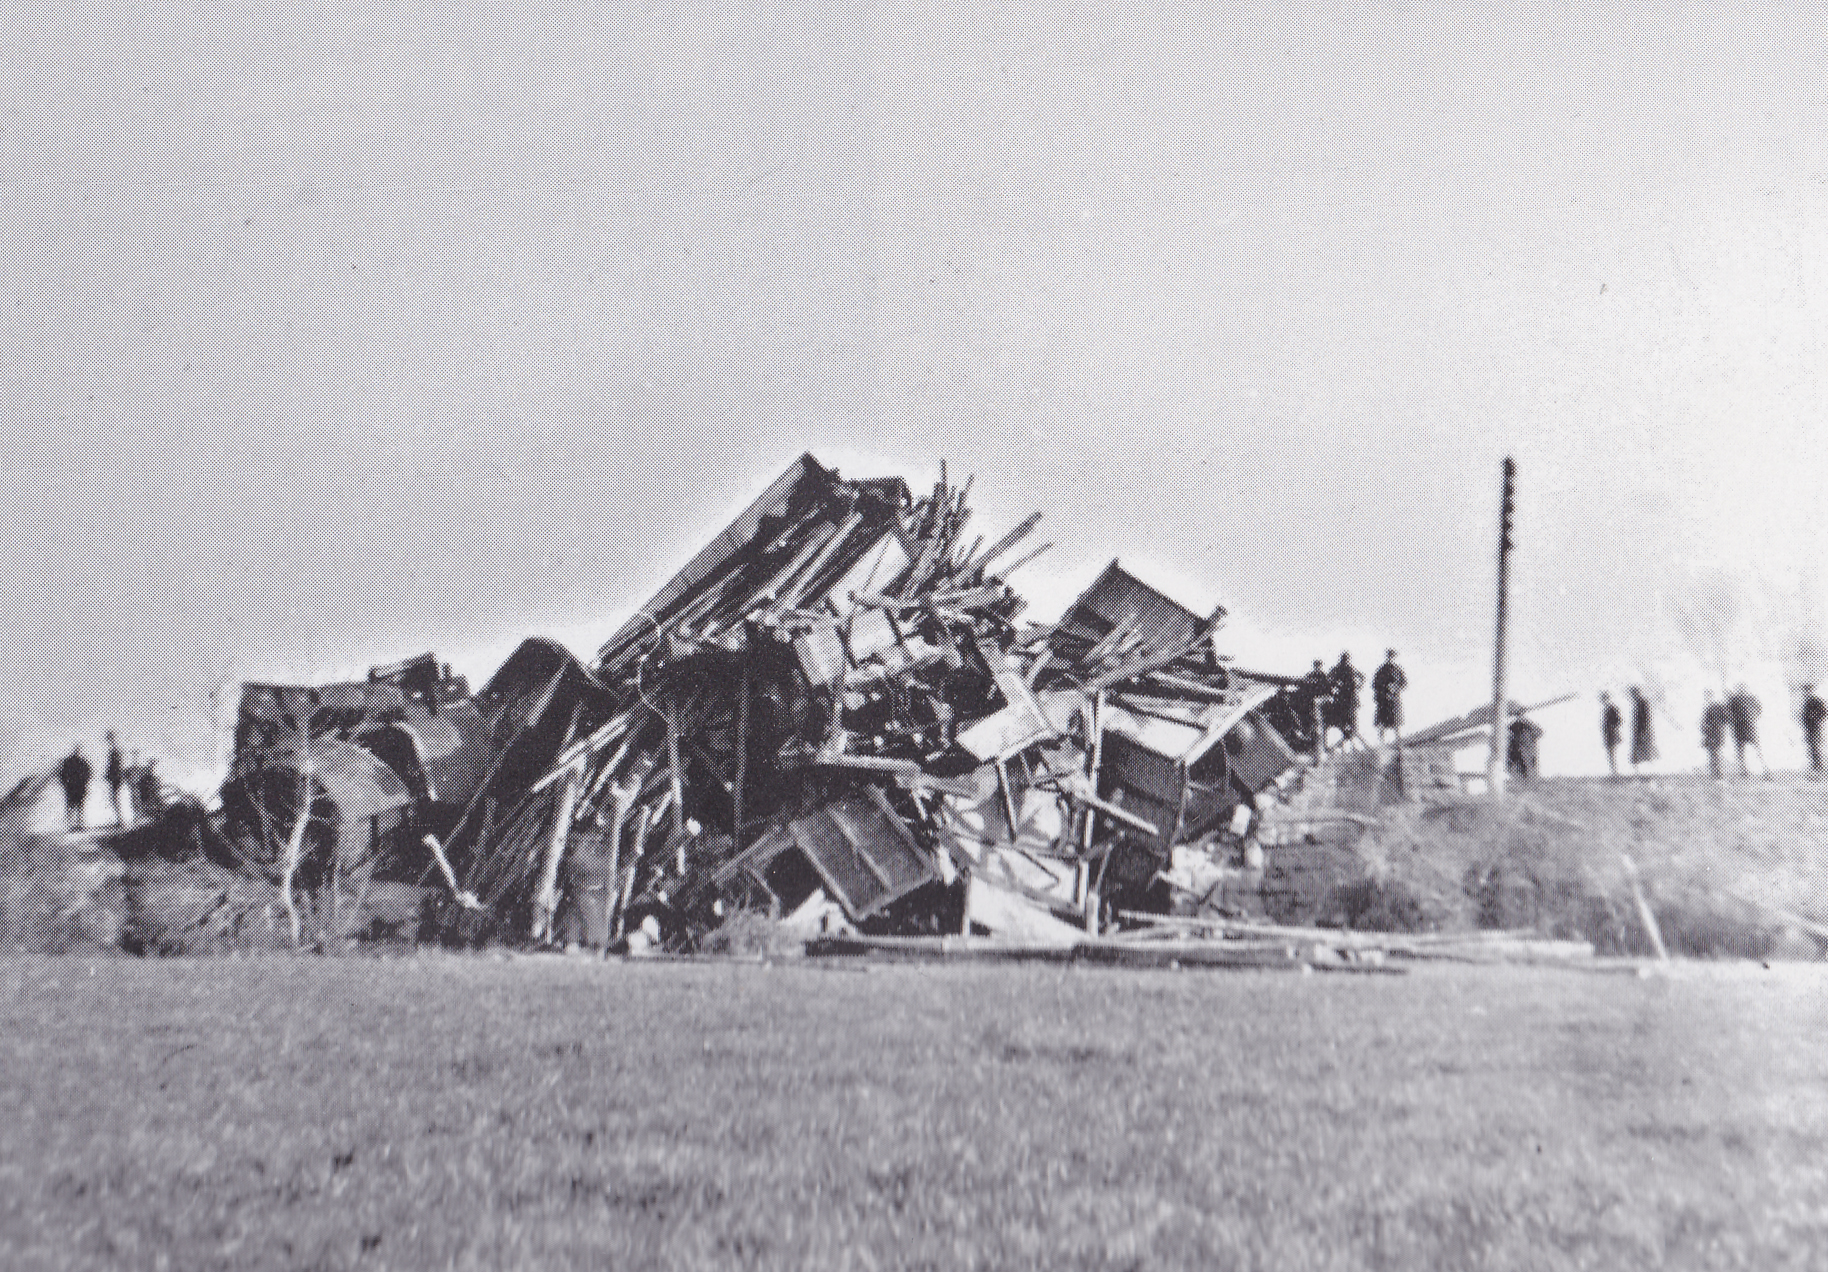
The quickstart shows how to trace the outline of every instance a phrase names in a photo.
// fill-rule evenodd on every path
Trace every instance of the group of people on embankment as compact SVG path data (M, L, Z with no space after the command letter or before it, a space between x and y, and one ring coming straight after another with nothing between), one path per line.
M1299 749L1324 754L1328 749L1328 729L1338 730L1340 746L1359 735L1360 695L1367 678L1352 662L1347 650L1329 672L1320 658L1313 660L1312 668L1294 687L1291 703L1302 727L1303 736L1291 739ZM1371 677L1375 729L1381 743L1387 734L1394 740L1399 736L1402 723L1402 694L1409 681L1398 663L1396 649L1387 649L1385 661Z
M1723 778L1722 752L1730 738L1741 777L1751 775L1747 752L1754 754L1765 777L1772 773L1759 738L1760 701L1743 683L1722 698L1706 690L1699 732L1712 778ZM1634 774L1658 758L1651 704L1639 686L1631 686L1631 747L1629 758ZM1828 709L1812 683L1801 686L1801 701L1798 714L1807 751L1810 773L1818 775L1823 771L1822 732ZM1600 693L1601 714L1600 729L1612 776L1619 776L1618 751L1624 741L1625 716L1608 692Z
M156 768L156 759L141 760L137 750L124 757L115 734L111 731L106 734L107 752L103 775L109 790L110 805L116 828L130 829L138 819L156 814L164 805L163 785ZM85 830L88 793L95 771L78 743L58 766L57 776L65 798L66 825L72 830Z

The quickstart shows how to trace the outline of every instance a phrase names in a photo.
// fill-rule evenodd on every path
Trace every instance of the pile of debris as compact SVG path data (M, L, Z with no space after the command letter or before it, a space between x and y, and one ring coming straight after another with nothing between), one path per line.
M509 938L608 946L629 938L682 949L736 910L764 910L815 931L995 932L1035 943L1075 941L1125 906L1157 907L1171 877L1211 892L1246 870L1258 796L1296 763L1266 713L1290 681L1239 673L1213 643L1225 613L1193 614L1111 564L1056 625L1017 627L1025 603L1006 580L1048 545L1019 554L1039 515L992 541L969 535L968 490L940 481L918 498L901 479L848 481L803 455L603 645L589 668L548 642L528 641L475 698L480 775L459 815L413 820L451 894L436 924L447 939Z
M968 489L940 481L919 497L901 479L847 480L803 455L604 644L589 667L549 640L527 640L477 695L428 654L341 686L246 685L217 855L277 883L292 859L303 890L337 897L336 880L396 877L443 884L429 928L442 939L690 946L735 911L762 911L816 932L992 933L1034 944L1070 945L1126 908L1164 909L1175 890L1211 902L1250 890L1259 797L1296 764L1272 718L1292 715L1289 678L1239 672L1214 644L1225 613L1194 614L1111 563L1057 624L1017 625L1026 604L1006 580L1049 545L1021 551L1040 515L991 540L969 534Z
M848 480L802 455L584 663L550 640L526 640L478 693L430 654L373 670L365 681L324 686L246 685L221 816L201 839L217 861L277 884L284 876L331 911L317 920L333 931L340 892L406 883L431 894L416 934L463 945L487 941L682 950L729 945L732 916L765 914L802 938L996 940L1030 949L1086 949L1088 939L1148 926L1144 915L1311 926L1346 876L1364 874L1351 848L1385 803L1421 795L1428 741L1476 718L1417 734L1407 755L1354 744L1315 765L1297 760L1318 743L1300 679L1240 669L1220 649L1224 609L1195 613L1111 562L1055 624L1022 623L1025 602L1008 579L1049 545L1028 548L1039 514L996 538L970 533L969 486L940 481L919 495L902 479Z

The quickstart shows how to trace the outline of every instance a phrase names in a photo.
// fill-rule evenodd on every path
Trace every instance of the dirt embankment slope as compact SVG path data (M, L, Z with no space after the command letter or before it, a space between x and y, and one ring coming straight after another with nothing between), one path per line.
M1631 859L1672 954L1814 958L1828 945L1828 783L1785 773L1772 779L1716 781L1688 776L1620 780L1551 778L1516 787L1500 805L1481 799L1388 805L1358 841L1356 854L1376 903L1382 892L1412 898L1425 925L1444 927L1530 927L1551 935L1588 938L1604 953L1648 953L1651 942L1635 906L1626 859ZM1348 911L1355 896L1345 884L1329 904Z

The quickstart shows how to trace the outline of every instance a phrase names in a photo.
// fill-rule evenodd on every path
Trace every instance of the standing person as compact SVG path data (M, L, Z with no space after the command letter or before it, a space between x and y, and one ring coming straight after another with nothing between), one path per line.
M87 790L93 771L77 745L59 767L59 779L64 791L66 804L66 822L69 829L80 830L84 828L84 812Z
M126 828L128 824L122 805L122 789L125 778L125 766L115 733L110 730L106 735L108 746L108 754L104 771L110 794L110 802L117 827Z
M1519 715L1510 723L1507 751L1507 768L1510 774L1524 781L1534 780L1538 773L1538 744L1544 730L1526 716Z
M1632 743L1631 762L1636 776L1641 765L1657 760L1650 705L1639 687L1632 685L1630 692L1632 699Z
M1359 711L1360 691L1364 683L1364 674L1351 664L1349 652L1342 652L1340 660L1329 673L1329 680L1332 703L1331 722L1340 729L1342 743L1356 736Z
M1384 731L1388 728L1399 745L1402 720L1401 695L1407 684L1406 676L1396 661L1397 650L1387 649L1386 661L1373 676L1372 685L1375 709L1374 723L1377 730L1379 743L1384 740Z
M1300 685L1305 723L1313 730L1313 751L1317 760L1326 754L1326 724L1331 687L1321 659L1314 659L1311 670L1303 677Z
M1764 747L1759 746L1759 717L1764 711L1764 707L1744 684L1740 684L1726 701L1727 727L1733 728L1733 748L1738 754L1738 776L1751 778L1751 771L1746 764L1746 746L1759 753L1759 766L1769 778L1771 774L1771 767L1764 759Z
M1623 721L1622 714L1607 692L1601 691L1600 701L1602 705L1601 724L1602 736L1612 777L1616 778L1618 774L1616 754L1622 741Z
M161 781L156 771L156 758L150 758L138 769L133 792L136 804L142 815L155 816L163 810L164 804Z
M1757 722L1762 709L1759 701L1742 682L1727 700L1729 722L1742 776L1750 776L1745 754L1748 747L1756 750L1766 777L1771 775L1757 736Z
M1712 691L1706 691L1704 711L1701 719L1702 744L1708 755L1711 776L1716 779L1722 778L1720 755L1729 723L1729 711L1725 704L1715 701Z
M139 750L136 748L131 750L123 770L123 794L129 821L137 822L144 811L140 801L140 784L141 764Z
M1803 726L1811 773L1819 775L1823 771L1822 750L1822 732L1824 720L1828 720L1828 707L1816 693L1813 684L1805 684L1803 688L1804 698L1800 713L1800 719Z

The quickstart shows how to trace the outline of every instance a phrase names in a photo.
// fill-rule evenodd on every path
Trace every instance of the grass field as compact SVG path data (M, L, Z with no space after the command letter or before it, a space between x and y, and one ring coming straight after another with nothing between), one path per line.
M1828 1265L1828 974L1811 966L1691 965L1654 978L1554 970L1426 967L1407 977L1102 971L1082 968L659 964L425 955L395 959L17 959L0 962L0 1267L23 1268L1063 1268L1817 1268Z

